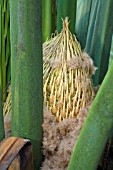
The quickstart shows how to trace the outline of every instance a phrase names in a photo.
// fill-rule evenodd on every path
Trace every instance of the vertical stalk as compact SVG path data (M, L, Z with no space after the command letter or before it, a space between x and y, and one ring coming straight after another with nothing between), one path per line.
M2 141L5 136L4 125L3 113L2 106L2 94L1 85L0 88L0 143Z
M42 151L41 147L42 141L42 132L43 110L43 75L42 52L42 13L41 8L42 10L42 5L41 0L15 0L10 2L10 30L11 36L11 66L12 66L11 70L12 92L12 135L30 139L33 145L34 169L34 170L38 170L40 167L42 159Z
M75 170L73 169L80 170L93 170L97 169L97 167L101 158L102 153L112 131L113 127L113 77L112 79L113 73L113 61L110 67L96 96L89 112L82 129L77 142L73 153L69 164L68 170Z
M42 39L44 43L47 39L48 38L52 37L51 36L52 30L52 0L42 0L42 34L43 32L42 36L43 34Z
M5 56L6 60L5 62L6 64L6 83L8 86L10 79L11 81L11 60L10 45L10 19L9 4L9 0L7 0L6 7L5 22L5 36L6 34L5 43L5 51L6 49L5 53L6 57Z
M2 19L2 7L0 3L0 86L2 89L2 21L1 23Z
M1 72L2 68L1 62L2 64L1 60L2 56L1 51L2 46L1 48L2 44L2 37L1 39L2 35L2 31L1 27L2 25L1 21L2 15L2 8L0 3L0 143L5 136L4 125L3 115L2 104L2 91L1 87L2 83L1 80L2 82L2 70Z
M1 60L1 86L3 94L3 100L4 102L7 96L6 90L5 90L8 83L7 81L7 77L9 77L8 82L10 79L10 68L9 70L10 66L9 62L10 60L10 40L9 35L10 37L9 30L9 0L0 0L1 10L1 16L0 20L1 24L0 28L1 32L0 38L1 40L0 39L1 46L0 44L1 48L0 50Z
M6 58L5 53L5 49L6 51L5 44L5 37L6 39L5 30L5 21L4 23L5 19L6 5L5 1L3 1L2 12L2 86L3 96L3 100L7 99L6 98L6 91L5 93L6 85L6 65L5 56Z
M79 0L77 1L76 20L75 29L76 35L81 45L82 49L84 49L86 44L87 35L89 22L91 9L92 0L88 0L82 1L84 0Z
M69 26L70 30L74 35L75 33L75 28L76 12L76 6L77 0L64 0L66 1L62 0L57 0L57 31L60 32L61 32L62 28L62 19L66 19L64 18L67 17L69 18L69 21L71 21Z
M113 9L112 11L113 1L111 0L107 0L109 1L104 0L100 1L96 0L93 0L92 3L90 18L88 30L86 44L86 49L85 47L86 52L90 54L90 55L94 61L94 63L98 68L94 77L94 84L97 85L101 83L105 75L108 68L108 64L109 60L111 43L112 38L113 26L112 17L113 19Z
M1 86L0 89L0 143L2 141L5 136L4 125L3 113L2 106L2 95Z

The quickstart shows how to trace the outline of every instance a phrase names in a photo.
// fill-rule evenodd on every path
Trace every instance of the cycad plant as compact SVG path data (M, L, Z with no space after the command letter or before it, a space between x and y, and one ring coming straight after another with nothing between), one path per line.
M41 0L32 0L24 1L15 0L14 2L10 1L11 7L11 26L12 74L12 135L29 138L33 144L34 151L33 149L35 169L39 169L42 159L41 150L42 134L42 130L41 126L42 122L42 107L43 103L42 99L43 94L42 89L44 84L44 103L56 118L58 122L62 123L67 118L75 118L79 112L79 110L86 106L94 96L93 84L91 77L95 70L95 68L92 61L86 53L82 51L80 45L77 40L78 39L87 52L90 54L98 68L98 71L94 80L96 85L101 82L106 72L108 66L109 54L111 43L111 37L113 25L111 21L113 17L112 7L113 3L112 0L104 1L106 0L87 0L85 1L81 0L77 1L78 5L77 7L76 28L75 27L76 1L65 0L59 0L55 1L49 0L48 3L44 0L42 1L43 31L43 42L50 37L53 28L52 19L53 19L52 14L56 7L57 11L56 28L60 34L56 33L55 37L44 43L43 48L44 61L43 74L42 73L41 30ZM113 93L111 76L113 72L113 63L102 85L89 113L71 159L69 166L69 170L74 169L79 170L85 170L89 168L92 170L96 168L99 162L100 156L107 140L112 126L112 103ZM67 18L63 23L63 30L62 27L62 20L68 15L70 23L70 29L72 33L77 33L77 38L71 34L68 28L68 23ZM0 6L0 18L5 15L1 12L3 3ZM1 49L4 56L4 52L1 47L4 41L0 41L0 51ZM3 28L0 26L0 34L2 35ZM9 88L9 93L11 96L11 92ZM3 120L1 124L3 129ZM42 78L43 77L44 81L42 84ZM2 106L1 108L1 116L2 114ZM3 61L2 56L0 60ZM2 116L0 121L4 118ZM53 6L53 1L54 3L54 9Z

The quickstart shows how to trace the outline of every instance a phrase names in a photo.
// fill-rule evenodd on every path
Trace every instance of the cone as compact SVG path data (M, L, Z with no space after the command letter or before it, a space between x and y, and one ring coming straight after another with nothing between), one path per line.
M95 73L96 68L94 67L92 59L84 52L82 52L80 45L77 40L75 36L70 33L68 26L69 25L68 18L66 18L63 22L63 28L60 34L56 35L55 37L50 40L45 42L43 45L43 79L44 85L43 89L44 97L44 104L49 108L47 109L53 113L56 117L58 122L60 122L65 119L69 118L73 118L78 114L80 109L86 107L89 102L93 99L95 94L94 93L93 84L91 76Z

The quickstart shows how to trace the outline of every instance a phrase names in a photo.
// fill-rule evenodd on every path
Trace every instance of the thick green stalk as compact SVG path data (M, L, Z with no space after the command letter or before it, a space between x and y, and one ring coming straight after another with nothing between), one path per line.
M2 37L1 39L2 35L1 37L2 33L1 24L2 26L1 22L2 14L2 8L0 3L0 143L5 136L4 127L3 115L2 104L2 93L1 84L2 74L1 76L2 73L1 68L2 70L1 63L2 54L1 56L1 50L2 46L1 48L2 44Z
M2 94L1 85L0 88L0 143L2 141L5 136L4 125L3 113L2 106Z
M96 85L101 83L105 75L108 68L109 57L110 53L111 42L112 36L113 24L112 20L113 16L113 9L112 11L113 1L111 0L107 0L109 1L103 0L99 0L101 1L96 0L92 0L92 4L89 23L87 36L86 47L85 49L87 53L91 56L94 61L94 63L98 68L94 77L94 84Z
M42 39L44 43L49 37L50 39L52 32L52 0L42 0Z
M76 17L75 32L77 37L81 45L82 49L84 49L86 44L87 35L88 27L89 23L90 15L92 0L84 0L86 1L82 0L78 0L77 3Z
M0 2L0 88L1 88L2 85L2 64L1 64L2 63L2 22L1 22L2 21L2 6L1 6L1 2ZM1 90L1 89L0 89ZM1 92L2 92L2 91Z
M76 8L77 0L64 0L66 1L62 0L57 0L57 31L60 32L61 32L62 28L62 19L65 19L67 16L69 19L70 23L69 27L71 32L74 34L75 34L75 28L76 12Z
M6 62L6 82L8 86L10 79L11 81L11 59L10 44L10 19L9 4L9 0L7 0L6 8L7 8L5 16L5 22L6 20L5 24L6 22L5 27L5 31L6 37L5 41L6 47L5 46L6 51L5 55L6 55L5 59L6 58L5 64Z
M5 64L4 59L5 61L5 57L4 50L5 52L4 39L4 9L3 11L4 5L4 1L2 0L0 0L0 84L2 92L3 93L4 88L5 84L6 84L4 80L4 76L6 72L5 68Z
M42 50L42 31L41 33L42 27L42 13L41 9L42 7L41 0L11 0L10 3L10 18L11 48L11 66L12 101L12 135L30 139L33 145L34 166L34 170L38 170L41 164L42 158L42 151L41 147L42 141L42 132L43 110L43 73Z
M82 129L76 145L69 164L68 170L96 170L105 146L113 127L113 77L113 61L104 79L102 84L95 98L87 117Z
M5 37L6 39L5 30L5 24L4 23L5 19L6 5L5 1L3 1L2 12L2 84L3 96L3 100L7 99L6 98L6 93L4 92L6 87L6 67L5 63L6 65L5 60L5 56L6 58L5 53L5 48L6 50L5 45Z

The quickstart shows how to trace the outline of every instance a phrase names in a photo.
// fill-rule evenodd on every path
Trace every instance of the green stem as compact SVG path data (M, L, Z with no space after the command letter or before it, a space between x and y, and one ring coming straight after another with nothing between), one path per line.
M106 73L108 68L108 64L109 60L111 43L112 38L113 22L112 23L113 13L112 7L113 5L113 1L111 0L105 1L107 0L97 1L99 0L94 0L93 2L92 0L92 5L91 9L90 18L88 29L86 44L86 48L85 49L87 53L91 56L94 61L95 66L99 67L98 68L94 77L94 84L96 85L101 84L102 81Z
M96 96L89 112L85 122L82 129L76 145L69 164L68 170L93 170L97 169L100 159L107 141L109 138L109 134L110 136L113 126L113 77L112 79L113 71L113 61L110 67Z
M10 69L7 67L11 67L9 66L7 61L11 60L10 59L10 40L9 36L10 38L9 29L9 0L2 0L4 1L0 1L1 8L1 12L0 16L1 14L0 20L1 24L0 29L1 34L0 37L0 47L1 63L1 86L3 94L3 101L5 101L7 96L7 94L6 90L5 90L8 83L7 80L7 75L10 75Z
M58 0L57 3L57 31L60 32L61 32L62 28L62 19L65 19L67 16L69 19L70 23L69 27L71 32L74 34L75 34L75 28L76 12L76 5L77 1L75 0L64 0L66 1L62 0Z
M3 114L2 105L2 94L1 85L0 88L0 143L4 138L5 137L4 124Z
M5 46L6 50L6 55L5 53L6 57L6 83L8 86L10 79L11 81L11 60L10 45L10 17L9 13L10 15L9 8L9 0L7 2L7 8L5 18L6 22L5 27L6 41L6 48Z
M0 88L0 143L4 138L5 137L4 124L3 114L2 105L2 94L1 85Z
M80 44L83 50L85 48L87 36L89 22L91 9L92 0L88 0L82 1L84 0L80 0L78 1L77 2L77 6L76 21L75 29L76 35L77 37L80 42Z
M2 104L2 88L1 90L2 82L2 67L1 63L3 62L1 62L2 56L1 49L2 51L2 27L1 29L2 25L1 21L2 19L1 20L2 16L2 7L0 3L0 143L2 141L5 136L4 125L3 115Z
M42 13L41 9L42 7L41 0L16 0L14 1L10 1L10 16L11 50L11 70L12 92L12 135L30 139L33 145L34 169L35 170L39 170L42 160L42 147L41 149L42 141L42 132L43 110L43 73L42 50L42 31L41 33L42 27Z
M52 0L42 0L42 34L43 32L42 36L43 34L42 39L44 43L48 38L52 37L51 36L52 30Z

